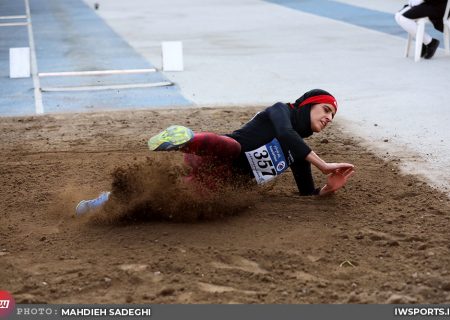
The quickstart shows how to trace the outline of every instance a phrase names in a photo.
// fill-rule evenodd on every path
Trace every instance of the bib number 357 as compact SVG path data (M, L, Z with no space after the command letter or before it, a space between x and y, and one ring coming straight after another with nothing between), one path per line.
M245 153L255 177L256 181L260 184L269 181L277 176L287 169L286 159L285 158L280 145L276 138L269 143L254 150Z

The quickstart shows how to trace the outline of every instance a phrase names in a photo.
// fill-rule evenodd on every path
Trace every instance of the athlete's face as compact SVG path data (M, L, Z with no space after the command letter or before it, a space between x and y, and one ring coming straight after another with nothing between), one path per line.
M335 107L331 104L323 103L319 103L321 104L316 104L312 106L310 114L311 122L311 127L312 131L317 133L323 130L328 124L332 122L336 111Z

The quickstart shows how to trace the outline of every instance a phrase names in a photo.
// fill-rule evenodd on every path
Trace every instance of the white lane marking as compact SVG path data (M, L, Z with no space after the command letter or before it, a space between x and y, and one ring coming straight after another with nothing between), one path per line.
M26 26L29 24L26 22L17 22L13 23L0 23L0 27L7 27L22 26Z
M156 72L157 71L154 67L150 69L135 69L113 70L102 70L84 71L80 71L58 72L46 72L38 73L39 78L40 77L63 76L85 76L98 75L121 74L136 74Z
M148 83L126 84L110 85L88 86L84 86L62 87L47 87L41 88L41 92L52 92L75 91L91 91L108 90L123 89L146 88L153 87L170 86L174 84L171 82L160 82L156 83Z
M12 15L10 16L0 16L0 20L15 19L25 19L28 17L25 15Z
M25 0L26 13L28 24L28 30L29 42L31 57L31 72L33 80L34 89L35 105L35 110L38 115L44 113L44 109L43 104L39 78L38 75L38 69L36 55L34 40L29 3L29 0Z

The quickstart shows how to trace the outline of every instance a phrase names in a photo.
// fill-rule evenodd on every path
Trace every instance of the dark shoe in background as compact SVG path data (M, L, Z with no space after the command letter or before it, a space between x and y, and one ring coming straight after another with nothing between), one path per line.
M439 40L433 38L431 42L427 45L426 53L424 56L425 59L431 59L434 55L439 45Z

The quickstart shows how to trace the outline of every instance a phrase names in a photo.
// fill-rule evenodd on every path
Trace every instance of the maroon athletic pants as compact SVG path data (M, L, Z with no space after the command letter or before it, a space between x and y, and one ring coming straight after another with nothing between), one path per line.
M241 149L240 144L235 140L229 137L209 132L203 132L199 133L195 133L194 137L180 150L185 153L184 158L185 164L191 168L191 174L185 179L190 182L199 182L206 187L211 188L217 187L218 183L222 183L228 180L232 177L232 161L239 156Z

